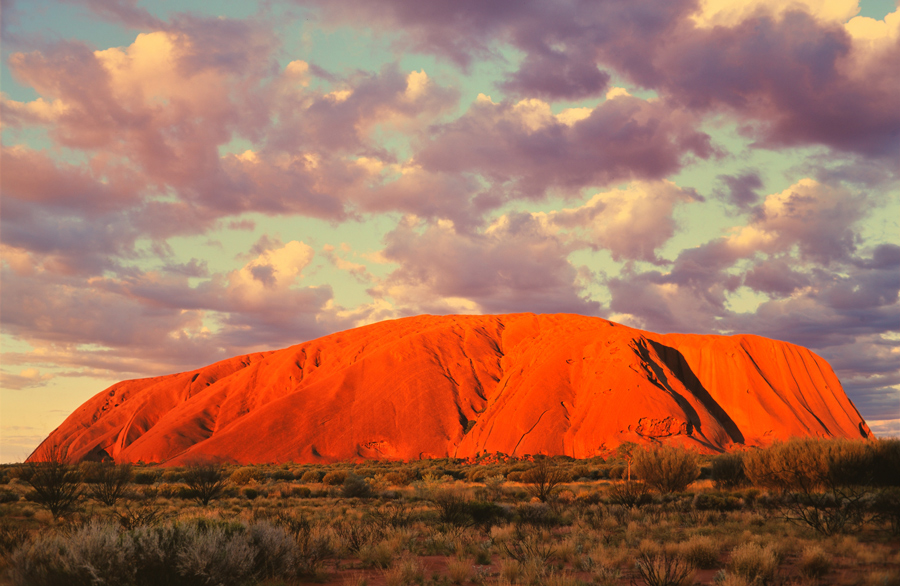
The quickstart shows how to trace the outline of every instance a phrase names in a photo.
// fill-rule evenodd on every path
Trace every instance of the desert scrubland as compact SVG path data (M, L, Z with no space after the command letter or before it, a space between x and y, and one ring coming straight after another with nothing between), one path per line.
M241 466L202 461L181 467L84 462L70 465L61 451L45 462L4 466L0 472L0 546L3 583L20 585L137 584L283 585L315 583L355 586L447 585L611 585L684 586L697 583L725 586L834 584L888 586L900 582L900 440L865 441L798 439L765 448L704 456L678 448L625 444L605 458L524 457L484 454L466 460L436 459L407 462L365 461L325 465L295 464Z

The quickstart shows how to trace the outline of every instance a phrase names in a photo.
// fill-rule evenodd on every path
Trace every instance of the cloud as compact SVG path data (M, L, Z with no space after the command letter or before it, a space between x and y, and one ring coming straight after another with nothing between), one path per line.
M786 191L768 195L747 225L733 229L732 234L680 252L668 271L642 271L630 265L606 283L611 294L610 309L621 321L654 331L696 333L750 333L803 345L817 352L830 362L865 417L888 419L896 413L900 371L897 367L898 342L895 337L900 311L900 246L885 244L859 251L856 246L859 224L868 205L859 196L805 179ZM760 298L755 307L735 310L731 302L749 288Z
M759 197L757 191L763 187L762 181L758 173L752 170L748 170L738 175L719 175L717 178L724 186L727 190L719 189L715 192L719 198L735 207L739 210L743 212L750 210L758 201Z
M567 258L572 248L563 238L553 233L539 217L520 213L500 216L480 233L459 233L451 222L421 223L408 217L385 237L384 258L401 265L370 291L378 298L389 297L398 306L412 313L499 313L529 311L540 312L570 312L592 315L600 310L599 303L588 300L582 291L585 277Z
M571 56L568 52L555 50L550 47L541 47L540 51L533 51L528 54L519 68L499 85L508 94L540 98L550 100L580 100L603 94L610 79L610 74L599 69L590 59L580 55Z
M0 370L0 388L16 390L31 388L42 387L55 376L50 374L41 374L39 370L34 368L26 368L18 374L9 373L4 370Z
M415 155L415 162L430 173L476 174L504 193L503 198L541 199L550 191L565 195L574 195L587 186L606 185L615 181L631 179L658 179L681 168L689 153L696 157L707 158L715 154L709 136L695 130L693 118L658 101L648 101L628 96L618 96L595 107L586 115L557 117L553 115L548 104L536 99L497 103L484 99L477 100L462 117L448 123L434 126L431 135Z
M827 264L833 261L848 259L855 250L859 239L853 226L865 216L871 204L861 194L854 194L844 189L820 183L806 177L780 193L769 194L760 206L754 210L756 217L752 223L734 231L728 242L736 248L746 250L759 249L770 253L789 250L794 246L798 246L801 258Z
M703 200L694 190L681 188L668 180L653 182L635 181L625 188L597 194L581 207L552 213L552 222L565 227L582 227L588 229L593 247L608 249L614 260L641 260L657 263L661 262L655 252L674 235L677 226L672 214L677 204Z
M741 122L744 131L769 148L804 145L826 145L837 150L893 160L900 151L900 115L894 105L900 81L892 71L900 53L900 20L895 13L878 22L855 18L845 27L842 23L859 9L854 2L791 2L757 1L736 3L676 1L633 4L564 2L488 3L437 1L424 10L405 0L366 1L338 0L320 4L328 22L363 23L400 34L413 49L447 57L466 69L476 57L501 59L501 47L510 45L525 54L503 86L519 95L549 99L585 97L599 90L607 75L597 67L606 67L638 86L654 90L664 98L704 114L725 111Z

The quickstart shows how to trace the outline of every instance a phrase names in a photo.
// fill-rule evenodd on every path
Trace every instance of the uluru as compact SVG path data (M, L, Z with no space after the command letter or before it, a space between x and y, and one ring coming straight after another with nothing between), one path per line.
M74 460L111 458L117 462L153 462L175 465L212 459L233 463L328 462L368 459L468 458L483 453L566 455L581 458L603 455L625 441L677 445L709 453L765 444L795 436L870 438L871 433L828 363L805 347L752 335L727 336L649 333L600 318L566 314L414 316L355 328L279 350L239 356L188 372L120 382L92 397L69 416L28 458L38 460L49 446L63 447Z

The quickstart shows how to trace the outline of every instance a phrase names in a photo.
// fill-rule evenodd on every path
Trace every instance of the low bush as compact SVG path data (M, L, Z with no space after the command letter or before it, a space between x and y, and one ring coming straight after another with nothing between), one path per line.
M651 555L646 553L641 553L635 564L637 571L648 586L689 586L693 583L694 570L691 564L684 559L664 552Z
M642 481L622 481L611 485L608 490L608 500L610 504L628 507L638 507L651 503L652 499L647 487Z
M679 552L686 561L696 568L705 569L710 569L715 568L718 564L720 551L720 547L710 536L704 536L696 535L679 545Z
M372 489L364 477L349 472L344 479L341 490L341 495L345 498L368 498L372 496Z
M322 476L320 472L316 470L308 470L304 472L300 478L300 482L306 484L313 483L317 483L321 481Z
M746 484L748 480L744 472L743 455L738 452L736 453L726 454L715 457L712 462L710 475L717 489L732 489L740 487Z
M143 485L151 485L157 482L160 476L158 472L154 471L142 470L134 473L132 481L133 483Z
M741 500L735 496L728 494L697 493L693 498L692 505L697 510L733 511L741 508Z
M16 502L20 500L20 496L19 493L13 490L8 489L0 489L0 504Z
M798 566L801 574L807 578L818 579L826 575L831 569L831 558L819 545L814 545L805 547L801 555Z
M193 499L205 506L212 500L222 495L226 482L223 469L220 465L211 463L196 465L188 467L182 475L187 488L183 495L186 498Z
M728 566L731 572L745 579L749 582L770 583L774 580L779 563L778 556L772 546L763 547L757 543L749 542L738 546L732 550Z
M641 448L634 451L633 473L651 487L665 494L684 491L699 475L698 459L695 453L682 449L666 446L651 448Z
M236 469L229 477L229 482L242 487L252 481L258 482L262 482L265 480L265 476L259 468L250 466L249 466Z
M239 586L266 579L294 580L318 565L329 550L311 530L293 533L283 526L266 521L249 525L202 520L151 527L146 526L127 531L113 524L91 523L69 533L49 533L24 543L9 557L10 573L14 583L38 586L74 586L104 584L123 586L184 586L200 584Z
M323 484L330 486L341 486L346 480L348 475L347 471L343 470L333 470L335 471L328 472L321 480Z
M115 506L118 500L125 496L133 476L131 465L127 464L117 465L112 462L93 463L97 465L91 472L90 483L87 490L89 495L100 503L110 507Z

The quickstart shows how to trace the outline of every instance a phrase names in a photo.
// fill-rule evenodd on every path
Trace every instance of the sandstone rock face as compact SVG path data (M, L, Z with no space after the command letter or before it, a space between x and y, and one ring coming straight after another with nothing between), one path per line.
M868 438L872 435L827 362L805 348L756 336L658 335L597 318L559 314L516 314L487 316L418 316L360 327L276 351L240 356L187 373L121 382L93 397L67 418L30 457L38 460L47 446L64 445L73 458L111 457L117 462L159 462L173 465L212 459L236 463L303 462L474 456L479 453L568 455L581 458L604 454L624 441L665 443L709 451L727 450L738 445L763 445L793 436Z

